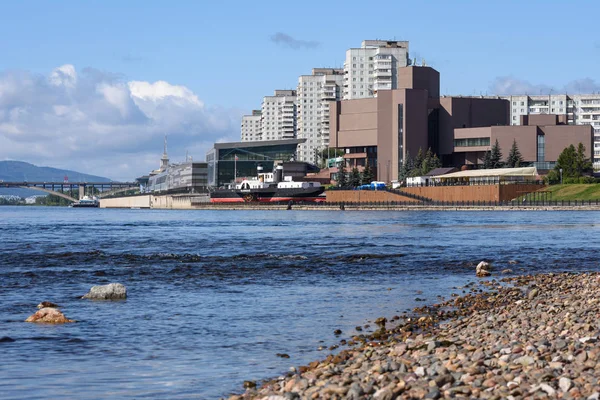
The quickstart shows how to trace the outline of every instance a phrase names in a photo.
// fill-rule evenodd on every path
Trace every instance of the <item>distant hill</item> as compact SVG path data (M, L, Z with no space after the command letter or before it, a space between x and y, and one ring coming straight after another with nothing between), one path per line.
M75 182L79 181L109 182L112 181L108 178L86 174L74 171L60 169L49 167L40 167L29 163L18 161L0 161L0 180L9 181L47 181L62 182L66 175L70 181Z
M13 182L20 182L27 181L32 182L36 181L49 182L62 182L67 175L69 182L111 182L109 178L91 175L69 170L60 169L49 167L41 167L29 163L18 161L0 161L0 181ZM22 197L44 194L42 192L29 189L9 188L0 188L0 195L16 195Z

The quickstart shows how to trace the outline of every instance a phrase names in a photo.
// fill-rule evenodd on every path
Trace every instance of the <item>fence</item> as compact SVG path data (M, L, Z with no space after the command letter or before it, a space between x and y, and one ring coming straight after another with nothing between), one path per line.
M300 201L286 202L274 202L262 203L258 202L240 203L204 203L202 208L219 209L229 209L233 208L254 209L266 209L294 207L299 207L311 209L326 209L337 208L344 209L348 208L365 209L382 209L405 208L415 208L413 209L425 208L429 209L434 208L471 208L476 207L483 208L487 207L522 208L553 207L600 207L600 199L592 200L526 200L516 201L434 201L430 200L417 202L399 201L350 202L304 202Z

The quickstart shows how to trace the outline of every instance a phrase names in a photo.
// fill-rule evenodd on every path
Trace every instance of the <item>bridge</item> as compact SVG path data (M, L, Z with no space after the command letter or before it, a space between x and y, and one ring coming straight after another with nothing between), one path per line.
M30 182L26 181L20 182L10 182L0 181L0 188L21 188L32 189L55 195L73 202L78 200L66 193L71 193L77 189L79 193L79 199L83 198L88 190L92 189L93 193L96 190L100 192L97 196L101 198L117 193L134 189L139 188L139 183L135 182L70 182L66 181L60 182Z

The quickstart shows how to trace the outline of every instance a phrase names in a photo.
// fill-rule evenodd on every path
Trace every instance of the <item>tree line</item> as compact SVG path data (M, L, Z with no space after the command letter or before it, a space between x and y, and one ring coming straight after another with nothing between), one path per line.
M362 174L357 167L352 168L349 173L346 173L344 164L344 160L338 168L337 179L337 187L355 187L366 184L370 184L374 179L372 168L370 166L367 158Z

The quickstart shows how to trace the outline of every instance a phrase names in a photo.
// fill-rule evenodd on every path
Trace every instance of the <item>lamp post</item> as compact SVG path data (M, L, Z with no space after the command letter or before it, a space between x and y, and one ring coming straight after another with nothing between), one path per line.
M563 169L561 168L559 169L560 175L560 182L562 186L563 183Z

